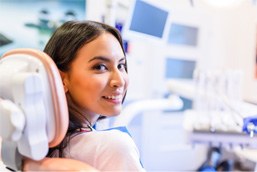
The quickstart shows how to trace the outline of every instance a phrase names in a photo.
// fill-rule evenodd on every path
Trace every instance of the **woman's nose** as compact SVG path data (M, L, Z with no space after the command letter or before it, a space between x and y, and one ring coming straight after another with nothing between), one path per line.
M126 81L125 73L118 70L114 70L116 71L113 71L111 78L110 85L111 83L111 87L121 87L125 85Z

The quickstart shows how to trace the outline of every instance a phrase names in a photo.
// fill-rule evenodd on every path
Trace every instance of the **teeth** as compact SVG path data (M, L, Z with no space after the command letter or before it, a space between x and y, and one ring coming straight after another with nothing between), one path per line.
M105 96L105 98L110 99L114 99L112 100L116 99L114 100L118 99L121 99L122 96Z

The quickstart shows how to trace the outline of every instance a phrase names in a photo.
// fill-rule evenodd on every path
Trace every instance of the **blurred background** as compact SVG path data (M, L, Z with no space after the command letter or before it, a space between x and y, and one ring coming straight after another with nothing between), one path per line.
M123 37L127 56L130 84L123 112L118 118L107 119L99 127L111 127L121 125L127 125L139 149L142 161L147 171L179 171L190 170L195 171L207 164L217 167L217 162L222 170L227 165L239 171L254 170L257 159L256 147L257 143L255 136L251 136L242 132L244 118L257 114L257 70L256 66L257 34L257 0L117 0L0 0L0 55L13 48L34 48L42 50L56 27L69 20L95 20L109 24L119 29ZM196 131L204 131L203 135L198 136ZM216 159L213 157L215 152L218 155ZM221 135L213 135L217 133Z

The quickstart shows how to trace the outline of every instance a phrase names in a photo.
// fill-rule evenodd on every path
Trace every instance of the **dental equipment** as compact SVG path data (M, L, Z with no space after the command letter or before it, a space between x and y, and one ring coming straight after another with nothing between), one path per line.
M202 87L202 89L197 89L196 86L195 80L177 80L168 80L168 85L171 92L193 100L193 109L187 110L184 113L184 121L183 126L185 130L185 135L188 142L193 144L198 143L203 143L216 146L221 146L221 145L230 147L235 146L245 147L250 148L257 148L257 137L253 134L257 132L257 119L256 114L257 110L257 106L250 103L244 101L239 98L232 98L226 95L216 92L215 85L212 85L213 89L206 90L206 87ZM199 105L199 101L201 101L201 106ZM235 90L239 88L235 88L234 92Z
M124 126L128 126L128 125L135 116L141 112L157 110L163 110L170 111L179 110L183 108L183 102L181 98L180 98L176 95L171 95L167 98L159 99L153 99L139 100L127 105L119 116L117 117L116 118L113 124L113 127Z

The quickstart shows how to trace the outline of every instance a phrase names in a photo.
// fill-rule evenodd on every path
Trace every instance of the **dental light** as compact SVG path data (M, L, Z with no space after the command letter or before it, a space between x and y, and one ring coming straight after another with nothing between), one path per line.
M19 170L21 165L21 161L23 157L29 158L35 160L40 160L44 158L48 152L48 148L55 146L62 140L64 136L68 126L68 113L65 96L59 72L51 58L44 53L43 52L31 49L17 49L7 52L0 60L0 137L2 137L2 147L1 154L4 164L12 169Z

